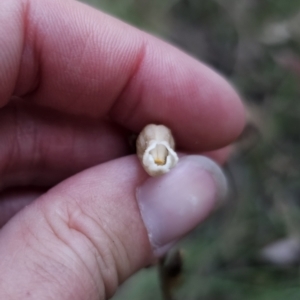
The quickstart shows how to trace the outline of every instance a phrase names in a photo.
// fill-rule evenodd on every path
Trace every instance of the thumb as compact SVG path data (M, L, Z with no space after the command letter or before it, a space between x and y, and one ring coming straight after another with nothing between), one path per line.
M126 157L103 164L80 173L59 184L15 216L0 232L0 268L2 276L0 283L0 299L72 299L105 299L111 297L120 283L136 271L152 262L155 256L162 255L177 240L206 218L213 209L226 187L224 176L218 166L207 158L198 156L186 156L181 159L177 167L162 177L150 178L144 173L135 157Z

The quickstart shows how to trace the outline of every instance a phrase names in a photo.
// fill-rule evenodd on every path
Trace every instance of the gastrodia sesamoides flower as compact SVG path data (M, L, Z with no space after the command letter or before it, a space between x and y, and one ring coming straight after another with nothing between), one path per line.
M151 176L158 176L166 173L170 171L177 164L178 160L178 156L174 150L175 146L175 142L170 129L163 125L149 124L142 130L137 139L136 145L137 147L137 154L141 162L143 167L147 173Z

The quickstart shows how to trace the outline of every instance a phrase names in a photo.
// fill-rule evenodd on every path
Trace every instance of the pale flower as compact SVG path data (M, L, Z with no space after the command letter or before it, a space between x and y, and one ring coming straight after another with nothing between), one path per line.
M137 147L137 154L146 172L151 176L158 176L169 172L171 168L175 167L178 161L178 157L175 151L174 152L175 143L170 129L163 125L159 125L149 124L142 130L137 139L136 145Z

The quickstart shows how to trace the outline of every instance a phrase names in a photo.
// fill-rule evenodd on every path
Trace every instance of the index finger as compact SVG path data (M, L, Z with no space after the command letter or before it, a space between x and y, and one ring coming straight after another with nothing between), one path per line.
M224 79L204 65L173 47L120 21L78 2L53 0L2 0L0 6L0 105L4 106L13 94L21 96L26 100L69 113L98 118L108 115L116 122L133 131L140 131L146 123L161 123L171 127L180 148L187 150L200 151L212 149L226 145L238 136L242 129L244 121L243 107L236 92L230 87Z

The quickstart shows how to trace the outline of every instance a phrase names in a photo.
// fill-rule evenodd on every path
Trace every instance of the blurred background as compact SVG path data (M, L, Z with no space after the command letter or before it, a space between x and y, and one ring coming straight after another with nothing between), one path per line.
M183 240L169 257L158 267L151 267L143 270L126 282L113 299L118 300L130 299L223 300L265 300L300 299L300 154L300 102L299 98L300 76L300 0L83 0L88 3L158 36L176 45L214 68L232 82L244 99L248 113L248 124L242 136L235 146L234 154L225 167L231 186L231 194L225 206ZM165 296L162 295L160 284L165 288Z

